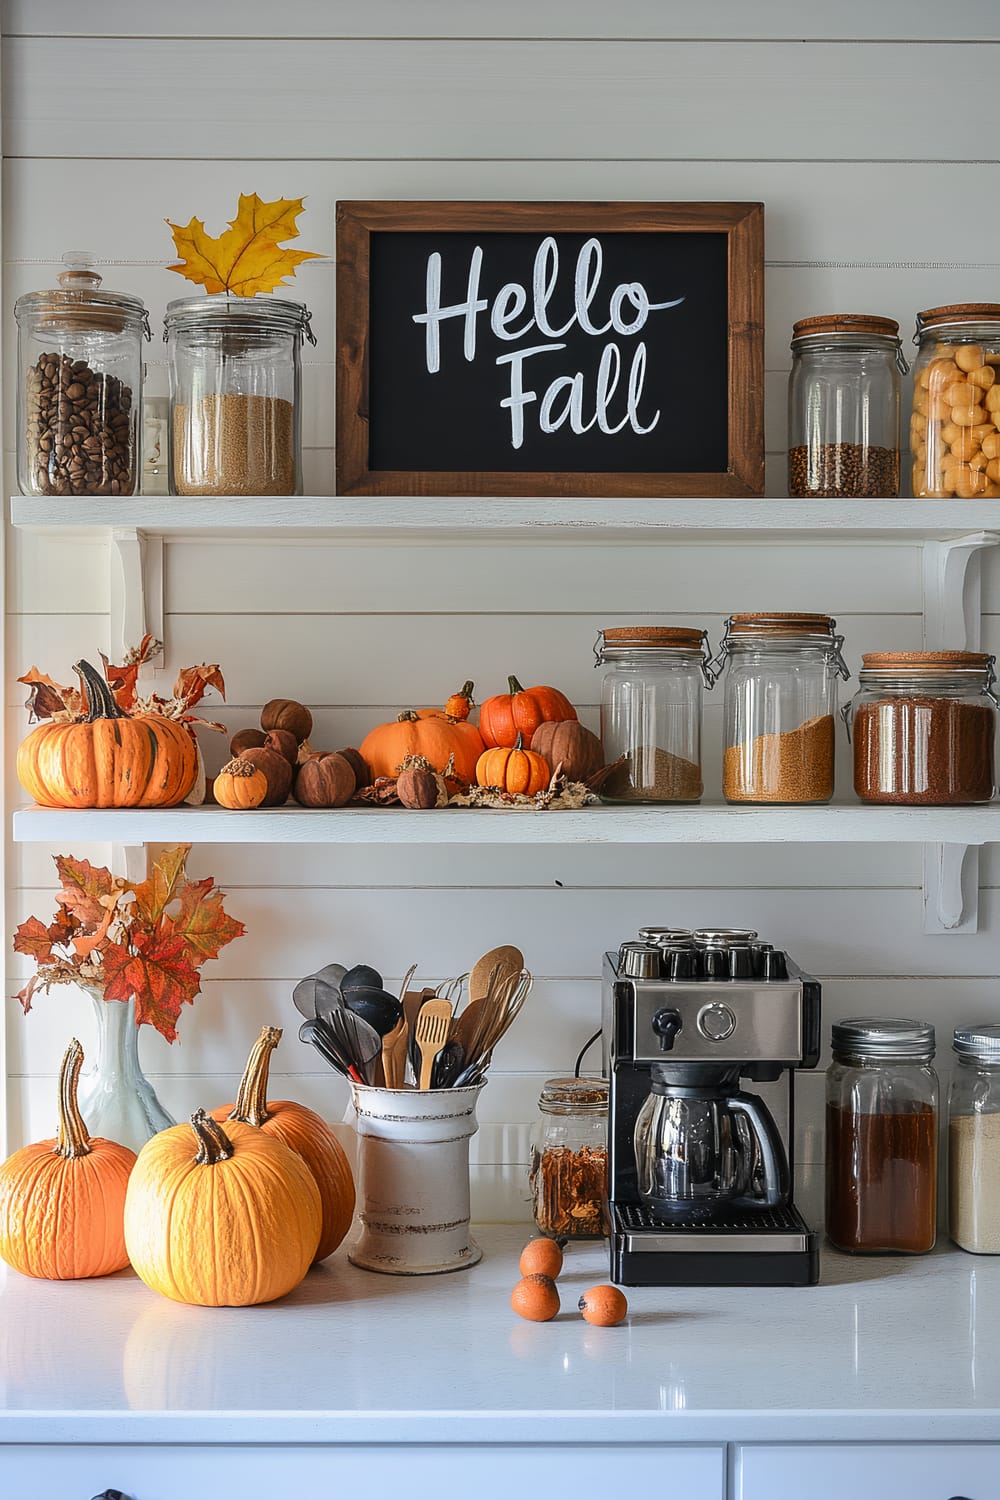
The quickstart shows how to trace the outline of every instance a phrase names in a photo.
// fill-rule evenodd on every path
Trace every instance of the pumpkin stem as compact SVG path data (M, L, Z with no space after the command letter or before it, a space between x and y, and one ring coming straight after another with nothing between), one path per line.
M400 713L397 717L397 722L416 722L420 719L416 711L409 709Z
M79 1109L77 1093L78 1080L84 1056L82 1047L78 1040L72 1039L62 1059L59 1077L58 1127L55 1154L65 1159L82 1157L92 1152L89 1135Z
M525 691L515 676L508 676L508 682L509 692L512 696L521 693Z
M117 704L108 684L91 664L81 659L71 669L81 677L88 705L87 723L102 719L117 719L130 717Z
M258 1127L263 1126L270 1117L267 1101L267 1090L270 1056L281 1039L282 1029L272 1026L265 1026L252 1047L234 1107L227 1119L245 1123Z
M198 1109L191 1115L190 1122L197 1138L199 1147L195 1160L197 1165L215 1165L232 1157L234 1153L234 1148L230 1139L216 1121L203 1109Z

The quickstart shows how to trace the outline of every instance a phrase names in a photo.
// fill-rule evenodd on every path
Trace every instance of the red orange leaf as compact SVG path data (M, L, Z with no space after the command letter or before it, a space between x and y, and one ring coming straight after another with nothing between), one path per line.
M112 875L105 867L93 867L88 861L75 859L71 856L55 856L54 861L63 886L56 899L60 905L69 909L85 929L93 931L100 926L106 917L106 909L101 903L101 898L112 895L114 887Z
M172 901L176 899L186 878L185 865L191 845L185 844L163 852L154 863L148 879L134 888L135 900L135 913L141 923L150 931L155 930L163 914Z
M184 939L187 956L192 964L197 966L217 957L223 946L246 932L243 923L229 916L223 909L224 893L214 887L214 880L209 877L199 882L187 882L181 894L181 908L178 916L166 919L170 931Z
M192 707L200 701L208 687L215 687L219 692L221 697L225 698L225 685L219 664L202 664L183 668L179 674L173 688L173 698L182 704L185 709Z
M172 1043L177 1037L176 1023L183 1003L192 1003L201 986L197 972L185 957L183 939L175 936L159 941L149 933L139 930L131 934L132 953L113 943L105 952L103 962L105 981L104 996L106 1000L126 1000L135 995L137 1024L150 1024Z
M30 956L40 965L52 960L52 938L49 929L37 918L32 916L18 926L14 933L13 942L14 951Z
M32 722L48 719L57 713L68 713L75 715L81 711L83 704L82 695L77 687L65 687L56 683L47 675L33 667L17 680L30 686L29 697L25 705Z

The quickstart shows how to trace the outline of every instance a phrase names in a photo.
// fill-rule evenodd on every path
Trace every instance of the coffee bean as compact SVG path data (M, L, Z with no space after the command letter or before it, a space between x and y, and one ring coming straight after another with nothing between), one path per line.
M790 495L798 498L897 497L899 485L898 475L899 465L898 450L850 443L826 443L810 448L802 444L789 450L788 486Z
M28 463L39 493L61 495L111 494L123 496L132 494L135 487L135 459L131 412L133 391L118 378L92 369L86 360L44 352L26 374L26 443Z

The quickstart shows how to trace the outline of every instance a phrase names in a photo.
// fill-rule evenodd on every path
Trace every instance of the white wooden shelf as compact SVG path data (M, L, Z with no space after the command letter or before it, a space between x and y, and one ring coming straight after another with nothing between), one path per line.
M65 810L30 807L13 813L13 836L16 842L109 841L122 844L150 842L405 844L639 844L791 842L895 842L976 845L1000 840L1000 802L984 807L928 808L839 805L812 807L745 807L711 804L667 808L602 806L570 811L456 809L419 811L362 807L331 810L304 809L294 805L240 812L213 806L156 810Z
M608 540L650 534L661 539L698 540L720 535L803 538L814 541L847 539L938 540L1000 529L1000 503L989 501L827 501L719 499L495 498L359 497L138 497L119 500L13 497L10 514L15 527L80 533L128 528L153 536L225 534L252 537L274 533L372 537L387 536L549 538Z

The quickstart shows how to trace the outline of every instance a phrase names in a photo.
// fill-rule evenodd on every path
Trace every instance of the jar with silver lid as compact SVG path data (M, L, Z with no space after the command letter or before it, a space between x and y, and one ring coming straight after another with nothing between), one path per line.
M18 329L18 486L27 496L130 496L137 492L141 460L143 359L142 345L150 336L147 312L139 297L102 289L102 280L87 252L68 252L62 257L66 269L58 275L59 288L19 296L14 308Z
M990 1023L955 1029L952 1043L958 1064L949 1090L948 1116L949 1228L951 1239L963 1250L981 1254L1000 1254L1000 1025Z
M164 337L169 348L171 391L170 489L177 495L301 495L303 488L301 450L301 348L303 337L315 344L308 310L300 303L269 297L240 298L221 294L172 300L166 311Z
M668 803L695 803L702 797L701 732L703 693L715 680L708 664L707 633L698 629L642 626L602 630L595 646L596 665L607 667L602 684L601 737L606 763L616 768L600 788L601 799L610 802Z
M829 615L792 613L740 613L729 617L713 670L725 669L723 791L727 803L823 804L832 798L834 790L835 722L838 703L838 679L850 676L842 655L843 638L836 633L836 622Z
M913 496L918 497L973 499L1000 498L1000 304L968 303L936 307L918 313L914 341L919 350L914 365L913 403L910 424Z
M922 1253L932 1249L936 1239L938 1079L932 1064L936 1043L933 1025L905 1018L860 1018L845 1019L832 1027L833 1060L826 1076L826 1232L836 1248L851 1253Z
M909 369L901 351L898 323L890 318L860 314L810 316L793 324L792 357L788 388L788 495L801 498L897 497L899 490L900 377Z
M532 1132L529 1180L535 1223L542 1234L562 1240L585 1240L601 1238L608 1234L607 1127L609 1093L607 1079L571 1076L551 1078L544 1085L539 1098L539 1116Z

